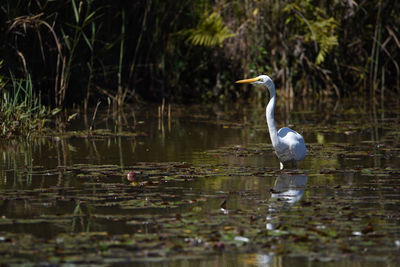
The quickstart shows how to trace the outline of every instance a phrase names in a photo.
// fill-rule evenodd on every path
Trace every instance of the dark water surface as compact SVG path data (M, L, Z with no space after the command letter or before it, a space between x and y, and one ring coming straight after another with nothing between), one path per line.
M1 144L0 185L0 263L15 264L25 263L84 264L119 264L193 266L395 266L400 259L400 110L398 103L372 105L353 101L334 103L306 104L301 102L287 103L282 101L277 104L276 119L278 128L288 126L301 133L306 141L308 154L297 170L279 171L279 162L273 153L266 127L263 105L205 106L166 106L161 116L159 106L150 106L118 115L106 110L99 113L95 121L95 130L89 137L87 132L92 114L85 119L82 114L68 125L66 133L22 141L10 141Z

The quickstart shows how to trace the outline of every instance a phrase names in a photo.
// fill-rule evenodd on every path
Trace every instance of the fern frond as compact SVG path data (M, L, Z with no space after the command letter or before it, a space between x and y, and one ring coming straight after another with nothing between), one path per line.
M193 45L198 46L213 47L222 45L223 41L228 38L234 36L229 29L225 24L222 18L219 13L213 12L209 15L206 15L200 22L196 28L187 30L184 32L187 36L187 42Z
M325 18L325 14L323 10L317 7L312 6L308 1L296 1L286 5L283 11L287 13L293 13L295 14L294 18L298 20L304 31L303 35L306 42L314 42L317 54L315 61L316 65L323 63L326 57L333 48L334 46L338 45L338 39L336 31L338 23L333 17ZM285 22L288 23L293 19L290 15Z

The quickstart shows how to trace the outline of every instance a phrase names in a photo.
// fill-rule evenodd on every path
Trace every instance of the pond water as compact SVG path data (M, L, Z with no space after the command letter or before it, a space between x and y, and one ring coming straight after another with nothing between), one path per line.
M279 171L279 163L271 147L266 125L263 105L197 106L148 106L132 111L114 113L106 109L99 112L94 121L94 130L89 134L88 130L93 113L86 117L81 114L69 124L63 134L48 133L45 137L32 138L28 141L10 141L1 144L0 185L0 263L11 264L29 263L129 265L133 263L145 266L169 265L174 266L337 266L393 266L400 258L400 102L387 104L350 101L315 103L278 101L275 116L278 127L288 126L301 133L306 141L308 154L295 170Z

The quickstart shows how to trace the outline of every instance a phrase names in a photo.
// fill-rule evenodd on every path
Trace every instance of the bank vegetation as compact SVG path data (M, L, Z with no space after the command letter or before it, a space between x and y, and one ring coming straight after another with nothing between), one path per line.
M34 110L44 113L41 106L62 109L74 104L86 108L103 100L120 107L126 102L167 100L181 103L226 101L249 96L252 91L237 87L233 84L235 80L260 74L268 74L273 78L284 96L342 97L360 95L371 98L400 95L400 25L400 2L385 0L340 1L266 0L253 1L241 0L226 1L198 0L186 0L164 1L156 0L134 1L79 0L58 1L40 0L17 1L5 0L0 5L0 86L2 95L23 104L26 92L37 99ZM21 85L30 87L22 90Z

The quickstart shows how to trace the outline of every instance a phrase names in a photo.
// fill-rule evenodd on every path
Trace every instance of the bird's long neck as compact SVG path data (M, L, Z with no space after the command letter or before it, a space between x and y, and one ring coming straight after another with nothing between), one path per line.
M276 125L275 124L274 115L274 111L276 100L275 86L272 83L272 86L269 86L270 99L268 104L266 108L266 118L268 126L270 136L273 147L277 147L276 146L279 142Z

